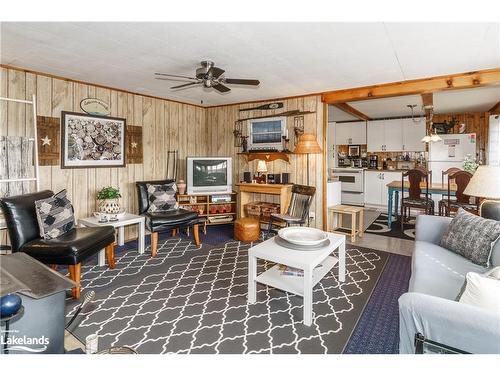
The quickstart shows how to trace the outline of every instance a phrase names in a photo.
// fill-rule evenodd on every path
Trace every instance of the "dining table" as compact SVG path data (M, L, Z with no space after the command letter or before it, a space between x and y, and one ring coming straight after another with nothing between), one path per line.
M394 217L397 222L398 219L399 195L401 191L408 192L410 184L406 180L403 185L401 180L396 180L387 184L388 192L388 227L391 228L393 217L392 213L394 208ZM448 195L448 182L444 183L430 183L428 190L429 194L435 194ZM450 196L455 196L457 188L456 184L450 183L449 189L450 193ZM424 194L426 190L426 183L422 182L420 186Z

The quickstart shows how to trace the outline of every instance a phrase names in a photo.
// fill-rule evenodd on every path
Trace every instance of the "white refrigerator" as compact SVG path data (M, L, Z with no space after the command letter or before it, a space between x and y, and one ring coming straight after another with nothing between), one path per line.
M446 134L440 135L443 141L437 142L430 142L429 147L428 170L432 171L432 177L433 183L441 183L442 176L442 172L452 167L463 169L463 163L466 156L469 155L475 158L476 156L476 136L475 132L470 134ZM447 183L446 176L443 182Z

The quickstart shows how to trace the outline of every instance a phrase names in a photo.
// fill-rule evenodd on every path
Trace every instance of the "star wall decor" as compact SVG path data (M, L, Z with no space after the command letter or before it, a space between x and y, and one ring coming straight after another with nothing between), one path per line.
M51 144L51 139L47 136L49 135L45 135L45 137L43 138L41 138L42 144L42 146L50 146Z
M135 149L136 147L137 149L137 142L131 142L131 147Z

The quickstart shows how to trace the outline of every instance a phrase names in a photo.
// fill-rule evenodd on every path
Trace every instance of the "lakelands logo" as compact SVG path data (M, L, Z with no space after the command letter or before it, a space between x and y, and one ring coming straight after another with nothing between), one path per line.
M48 338L43 335L39 337L31 337L24 335L19 337L15 334L20 332L16 330L10 330L8 331L1 331L0 339L0 343L2 347L7 346L7 350L12 351L21 351L37 353L44 352L47 348L50 342L49 338ZM8 333L8 335L4 334Z

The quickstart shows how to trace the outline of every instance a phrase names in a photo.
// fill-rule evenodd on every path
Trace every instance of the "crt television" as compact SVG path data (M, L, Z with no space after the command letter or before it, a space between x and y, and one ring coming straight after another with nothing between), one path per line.
M230 193L232 192L232 157L187 157L187 194L194 194Z

